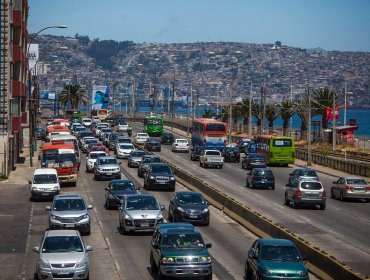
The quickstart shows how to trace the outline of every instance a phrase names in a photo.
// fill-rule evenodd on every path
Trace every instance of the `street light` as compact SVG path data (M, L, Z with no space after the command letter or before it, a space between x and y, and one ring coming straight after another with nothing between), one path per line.
M28 89L29 109L29 137L30 157L30 166L33 167L34 145L35 131L34 133L33 127L33 123L37 120L34 120L34 113L32 109L32 96L31 92L32 82L32 76L31 69L28 69ZM54 26L49 26L41 29L33 35L30 39L28 43L27 50L27 58L29 58L29 54L30 46L38 35L42 32L47 29L56 28L67 28L67 26L65 25L58 25Z

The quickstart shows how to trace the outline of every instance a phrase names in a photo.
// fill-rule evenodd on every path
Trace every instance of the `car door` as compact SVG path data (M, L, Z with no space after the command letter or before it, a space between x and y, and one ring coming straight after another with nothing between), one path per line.
M158 266L160 262L161 255L160 251L160 247L162 242L162 236L161 232L157 229L154 233L152 239L151 249L152 251L152 256L154 261L157 265ZM156 244L158 247L159 248L154 248L155 246Z
M286 191L287 197L291 202L293 199L293 198L295 191L297 188L299 184L298 182L293 182L292 184L288 184L286 187Z
M336 185L335 183L334 185L335 189L335 193L338 197L340 194L340 193L343 189L344 187L345 189L345 182L346 184L345 178L339 178Z
M252 246L248 253L249 266L251 271L253 275L251 278L252 279L259 279L255 276L257 276L258 266L258 262L260 251L260 245L257 239L254 244Z

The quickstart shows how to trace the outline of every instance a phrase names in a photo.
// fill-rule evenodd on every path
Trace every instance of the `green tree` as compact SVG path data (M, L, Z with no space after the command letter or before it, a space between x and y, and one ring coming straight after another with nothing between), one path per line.
M202 116L204 118L211 118L213 115L214 114L212 109L205 109Z
M72 108L76 108L77 110L81 104L86 105L87 103L87 94L85 90L81 88L82 87L78 84L69 84L65 85L61 93L60 94L59 101L64 108L68 103L70 104Z
M279 117L279 106L278 106L275 104L270 104L266 105L266 119L268 120L269 134L272 134L273 130L274 121Z
M256 116L257 122L257 127L261 127L262 120L262 116L263 106L262 107L260 103L258 103L252 102L252 114L255 118Z
M295 114L300 117L301 121L301 129L302 135L301 133L301 138L303 138L303 134L307 137L307 128L309 116L309 101L308 96L306 96L300 100L295 109Z
M249 122L249 99L247 98L248 99L243 99L241 102L237 103L238 112L240 117L243 117L243 125L247 125Z
M327 88L323 88L325 89L320 89L316 91L314 91L312 97L313 97L312 110L312 114L315 115L321 115L322 119L322 128L325 129L328 127L328 120L326 120L326 107L328 107L332 108L335 91L331 91Z
M283 135L287 135L288 125L290 120L293 116L295 113L295 107L293 103L289 101L283 101L280 105L280 116L283 120Z

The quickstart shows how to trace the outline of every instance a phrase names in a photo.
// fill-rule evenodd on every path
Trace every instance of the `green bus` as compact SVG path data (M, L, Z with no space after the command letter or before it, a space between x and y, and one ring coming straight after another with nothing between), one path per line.
M256 137L257 150L257 154L258 153L264 154L268 165L281 165L288 166L288 164L295 164L295 151L294 140L292 137L273 135L260 135Z
M162 136L163 132L163 118L159 116L149 116L144 119L144 132L145 132L150 136Z

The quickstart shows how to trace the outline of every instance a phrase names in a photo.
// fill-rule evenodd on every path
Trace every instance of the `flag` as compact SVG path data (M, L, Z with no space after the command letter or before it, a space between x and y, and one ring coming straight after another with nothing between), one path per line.
M326 118L325 118L327 122L330 119L334 119L335 116L335 119L339 119L339 107L336 107L334 114L332 108L328 107L326 107Z

